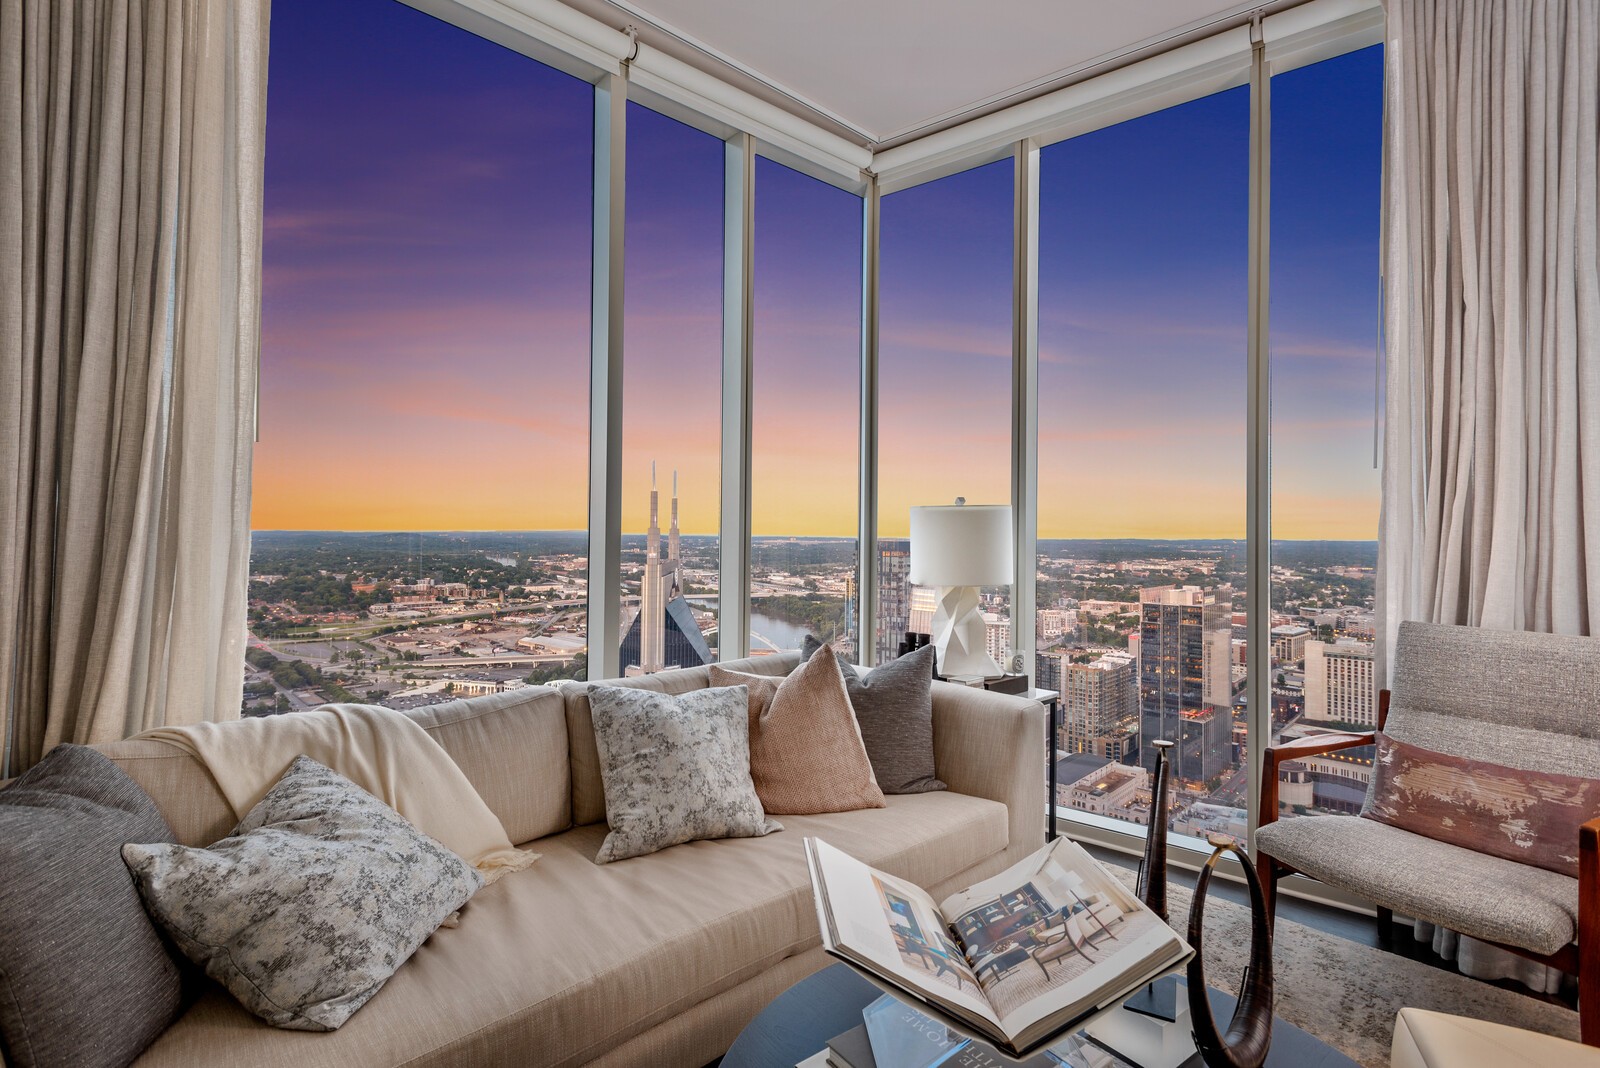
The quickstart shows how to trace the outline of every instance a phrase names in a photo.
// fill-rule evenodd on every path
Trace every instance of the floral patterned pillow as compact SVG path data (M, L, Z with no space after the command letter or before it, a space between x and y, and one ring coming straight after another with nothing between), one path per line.
M656 852L669 846L699 839L761 836L782 829L781 824L767 818L751 777L746 686L706 689L676 695L634 688L593 685L588 688L610 829L595 860L604 863Z
M483 885L483 877L467 863L345 777L301 755L230 836L204 849L169 844L125 845L122 853L151 915L181 950L247 1008L273 1026L308 1031L334 1031L365 1004L442 923Z

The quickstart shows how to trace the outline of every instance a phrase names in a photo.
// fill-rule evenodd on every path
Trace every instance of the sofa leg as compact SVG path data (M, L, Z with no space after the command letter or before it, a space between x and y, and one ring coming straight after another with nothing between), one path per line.
M1378 906L1376 910L1377 935L1379 947L1388 948L1392 941L1393 913L1389 908Z

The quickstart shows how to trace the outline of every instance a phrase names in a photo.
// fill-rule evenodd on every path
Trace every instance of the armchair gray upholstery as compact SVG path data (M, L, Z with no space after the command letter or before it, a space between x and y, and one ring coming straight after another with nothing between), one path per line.
M1373 733L1323 736L1269 748L1263 772L1261 824L1256 836L1257 868L1271 903L1277 878L1298 872L1375 902L1383 920L1396 910L1579 974L1584 1041L1600 1045L1600 921L1600 861L1594 848L1600 820L1586 826L1580 842L1580 879L1498 858L1355 816L1309 816L1277 821L1278 764L1318 753L1373 743ZM1395 655L1392 690L1380 695L1379 729L1394 739L1434 751L1508 767L1600 779L1600 639L1406 622L1401 625Z

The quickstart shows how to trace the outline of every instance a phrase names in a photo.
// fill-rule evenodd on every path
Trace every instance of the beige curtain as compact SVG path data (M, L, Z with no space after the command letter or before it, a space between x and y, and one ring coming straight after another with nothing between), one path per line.
M1587 635L1600 619L1600 256L1597 251L1597 83L1600 78L1600 3L1595 0L1388 0L1385 291L1387 387L1379 584L1380 615L1387 646L1405 618Z
M1404 619L1580 634L1600 632L1600 237L1597 233L1597 132L1600 128L1600 0L1388 0L1384 265L1387 384L1379 577L1380 658ZM1471 975L1516 977L1540 989L1554 989L1558 974L1448 931L1418 931Z
M25 769L59 741L100 742L154 726L237 716L240 700L248 554L248 502L258 336L261 196L268 0L0 0L0 710L11 775Z

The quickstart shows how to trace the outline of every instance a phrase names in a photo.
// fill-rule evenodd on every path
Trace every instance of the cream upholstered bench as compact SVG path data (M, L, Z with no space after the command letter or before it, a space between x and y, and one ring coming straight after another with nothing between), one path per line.
M1600 1068L1600 1050L1561 1038L1494 1023L1413 1008L1403 1008L1397 1016L1391 1051L1391 1068L1567 1068Z

